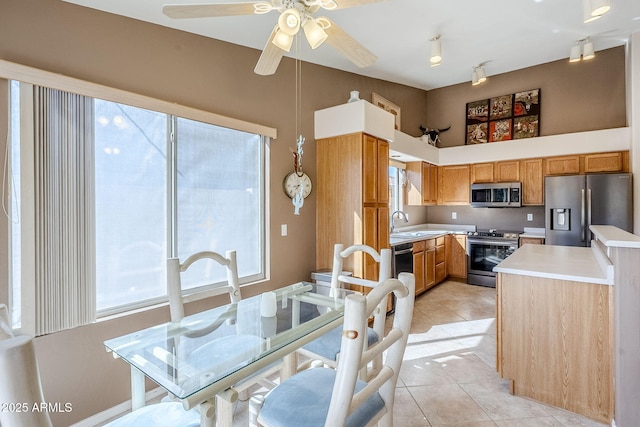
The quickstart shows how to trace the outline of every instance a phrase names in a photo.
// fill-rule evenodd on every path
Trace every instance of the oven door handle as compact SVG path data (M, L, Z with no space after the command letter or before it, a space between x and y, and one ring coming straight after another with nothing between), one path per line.
M468 242L469 244L490 245L508 246L512 246L517 245L517 241L513 241L485 240L481 240L469 239Z

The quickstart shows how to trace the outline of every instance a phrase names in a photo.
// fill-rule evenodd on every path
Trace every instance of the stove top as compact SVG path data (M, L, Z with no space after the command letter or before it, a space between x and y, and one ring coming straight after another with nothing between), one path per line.
M480 229L476 231L470 231L466 234L470 237L481 238L501 239L508 240L518 240L520 232L512 231L505 231L494 229Z

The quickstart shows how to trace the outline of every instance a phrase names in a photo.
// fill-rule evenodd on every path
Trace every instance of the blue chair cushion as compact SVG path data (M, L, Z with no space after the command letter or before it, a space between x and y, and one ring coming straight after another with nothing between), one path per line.
M180 402L164 402L162 403L147 405L109 423L104 427L160 427L164 426L169 427L200 427L200 413L194 408L186 412Z
M335 369L323 368L315 368L303 371L286 380L268 393L265 397L265 401L260 413L260 422L271 427L324 427L330 404L336 373ZM380 395L376 392L371 396L348 417L346 427L360 427L367 424L385 405ZM355 391L361 390L367 384L358 380Z
M339 326L307 344L302 347L307 350L323 357L329 360L337 360L337 357L340 351L343 327ZM368 345L370 346L378 342L379 336L372 328L368 328Z

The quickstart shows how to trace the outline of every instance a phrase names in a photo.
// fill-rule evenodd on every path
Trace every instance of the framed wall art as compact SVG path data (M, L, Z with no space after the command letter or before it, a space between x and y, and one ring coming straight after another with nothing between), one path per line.
M466 104L466 145L472 144L496 142L535 137L539 136L540 98L540 89L533 89L512 94L499 96L488 99L470 102Z
M394 115L395 121L395 129L400 131L400 125L401 111L399 106L398 106L374 92L372 92L372 103L377 106L389 112Z

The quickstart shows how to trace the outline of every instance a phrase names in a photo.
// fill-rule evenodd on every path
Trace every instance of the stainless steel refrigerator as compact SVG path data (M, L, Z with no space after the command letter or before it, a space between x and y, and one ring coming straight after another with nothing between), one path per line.
M545 177L545 223L546 231L545 240L546 244L570 246L590 246L591 236L588 225L613 225L633 233L632 196L632 181L631 174L598 174Z

